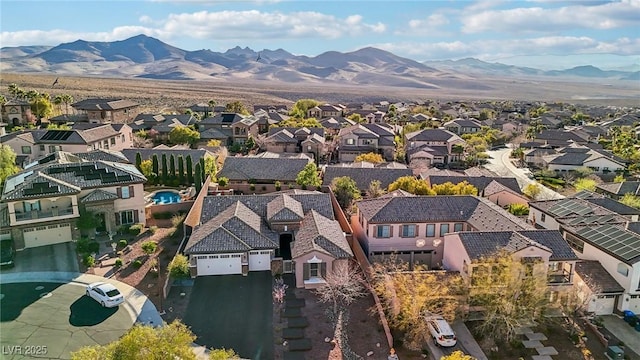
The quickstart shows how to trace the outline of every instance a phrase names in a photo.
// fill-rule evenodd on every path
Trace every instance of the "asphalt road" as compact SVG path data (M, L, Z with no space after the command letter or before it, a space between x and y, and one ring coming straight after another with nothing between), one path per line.
M540 184L534 179L528 178L525 169L527 168L519 168L514 165L509 157L512 149L509 147L505 148L486 151L490 157L484 167L501 176L510 177L515 177L522 190L527 185L531 183L538 184L541 188L541 192L537 198L537 200L542 200L559 199L564 198L564 196Z
M2 308L0 315L0 358L10 360L38 358L53 359L70 359L70 353L84 346L104 345L118 339L132 327L134 320L126 309L121 306L113 308L103 308L94 300L84 295L85 287L77 284L45 283L30 283L2 284L0 288L0 304Z

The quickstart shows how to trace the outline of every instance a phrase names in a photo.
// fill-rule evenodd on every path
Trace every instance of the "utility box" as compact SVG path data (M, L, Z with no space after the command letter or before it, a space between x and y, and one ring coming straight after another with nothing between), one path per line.
M614 360L619 359L624 359L624 350L618 346L609 346L606 353L607 357Z

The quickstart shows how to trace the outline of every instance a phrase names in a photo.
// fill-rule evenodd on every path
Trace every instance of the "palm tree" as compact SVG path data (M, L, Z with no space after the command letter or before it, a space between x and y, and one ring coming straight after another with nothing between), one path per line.
M7 100L5 96L4 95L0 95L0 106L4 106L6 104Z
M215 107L217 104L215 100L212 99L208 101L209 109L213 115L215 108ZM208 112L205 112L205 113L204 117L207 118L208 116Z
M9 93L15 98L18 98L18 95L21 91L17 84L13 83L11 84L9 84L8 89Z
M56 95L53 100L53 103L57 106L58 112L62 112L61 111L60 107L63 102L62 95Z
M68 108L69 104L73 103L74 99L71 95L67 94L63 94L62 96L61 94L62 100L62 101L65 105L65 115L69 116L68 115Z

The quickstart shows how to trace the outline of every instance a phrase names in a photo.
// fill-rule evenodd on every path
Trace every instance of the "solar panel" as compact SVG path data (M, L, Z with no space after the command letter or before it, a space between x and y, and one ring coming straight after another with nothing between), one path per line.
M579 235L610 252L626 260L630 260L640 255L640 235L622 229L608 224L581 229L578 232Z

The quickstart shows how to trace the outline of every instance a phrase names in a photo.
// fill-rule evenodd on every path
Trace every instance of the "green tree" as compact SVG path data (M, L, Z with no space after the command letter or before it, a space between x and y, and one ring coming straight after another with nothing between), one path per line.
M12 148L7 145L2 144L0 147L0 190L3 185L5 180L10 176L15 174L19 172L19 169L16 165L16 155Z
M240 358L233 349L227 349L221 348L223 349L211 349L209 355L209 359L212 360L227 360L240 359Z
M206 169L205 162L205 158L203 157L201 157L199 161L200 167L200 174L201 180L203 183L206 178L206 176L205 169Z
M79 216L76 222L76 226L81 230L89 230L94 229L98 225L98 221L94 213L85 209L84 207L80 207L79 212Z
M169 134L169 141L174 144L187 144L192 146L196 144L200 138L200 134L199 132L188 127L182 126L178 126L173 128Z
M300 118L307 118L307 111L312 108L321 105L319 101L312 99L299 99L293 106L291 110L289 115L293 117Z
M248 151L252 150L256 147L256 143L253 137L251 136L250 135L245 143L245 147L246 147Z
M147 160L142 161L140 165L140 170L145 177L150 180L154 179L154 178L158 175L153 172L153 166L152 161L147 159Z
M379 180L372 180L370 183L366 192L367 197L370 198L376 198L381 196L385 194L387 192L382 188L381 183Z
M314 118L302 118L292 117L282 121L277 124L271 126L274 127L296 127L294 128L308 127L306 128L315 127L319 128L323 126Z
M580 178L575 181L573 185L577 191L586 190L591 191L595 191L596 187L597 184L595 180L588 178Z
M208 147L217 147L221 146L222 143L221 140L216 139L212 139L208 141L207 144Z
M313 163L308 163L297 175L296 179L296 183L304 188L313 187L317 187L321 185L321 180L319 176L319 173L315 164Z
M141 153L137 152L136 155L136 161L135 159L136 168L139 170L141 170L141 166L142 160Z
M638 209L640 209L640 196L635 196L635 195L631 193L626 193L620 200L620 202L628 206Z
M478 189L466 181L464 181L454 185L452 182L448 182L441 184L436 184L432 185L431 189L435 192L436 195L478 195Z
M222 187L226 187L229 182L229 179L225 177L221 177L217 179L218 184Z
M5 105L7 101L6 97L4 95L0 95L0 107Z
M196 358L191 346L196 337L187 326L178 321L156 327L136 324L124 335L119 339L109 344L84 347L77 351L71 353L71 360L122 360L145 359L172 359L195 360Z
M189 185L194 183L193 164L191 155L187 155L186 162L186 173L187 181Z
M194 179L195 183L194 184L196 191L196 193L199 193L202 187L203 182L202 181L202 172L201 167L199 161L195 166L195 172Z
M623 174L619 174L617 175L616 175L613 181L613 182L618 183L622 183L626 181L626 180Z
M168 271L171 277L178 279L183 278L187 278L190 276L189 265L189 261L186 256L181 254L177 254L168 265Z
M239 101L236 100L226 104L225 109L225 111L244 115L248 115L250 114L243 103Z
M521 216L528 215L529 213L529 208L526 204L522 204L514 203L509 205L508 209L509 213L510 213L517 216Z
M516 334L515 332L522 322L528 323L540 321L548 305L549 293L547 282L547 267L543 261L521 261L508 252L501 251L494 254L473 261L471 268L469 295L469 305L482 309L483 315L483 320L479 325L478 331L495 340L502 340L511 341Z
M352 204L354 200L357 200L361 198L361 194L356 182L351 178L347 176L342 177L337 177L332 180L331 187L338 202L343 210L348 210Z
M167 185L168 183L168 170L167 157L165 153L162 154L161 169L161 178L162 184Z
M171 154L169 158L169 176L172 180L173 179L176 177L176 170L175 159L174 154Z
M159 163L158 159L157 154L153 154L152 159L152 172L157 175L159 174Z
M418 179L413 176L405 176L399 178L395 181L389 185L388 190L390 192L397 190L403 190L416 195L435 195L436 193L431 189L426 181Z
M356 156L354 160L356 162L360 162L362 161L371 163L376 164L383 163L384 161L383 157L379 154L371 152L367 153Z
M348 116L347 115L347 119L351 120L357 123L362 123L366 122L366 119L361 116L361 115L357 113L353 113Z
M74 98L71 95L67 94L62 94L61 97L62 101L65 105L65 115L68 115L69 113L69 108L68 110L69 105L73 103L74 102Z
M536 200L538 196L542 191L542 189L540 185L535 183L528 183L523 190L523 193L533 200Z
M474 360L475 358L469 355L463 354L465 353L459 350L457 350L452 353L448 355L446 355L440 358L440 360Z
M215 179L218 170L217 169L217 164L216 159L214 156L208 155L204 157L204 168L205 178L209 175L213 179Z
M178 179L180 184L184 184L185 182L186 176L185 178L184 159L181 154L178 157Z

